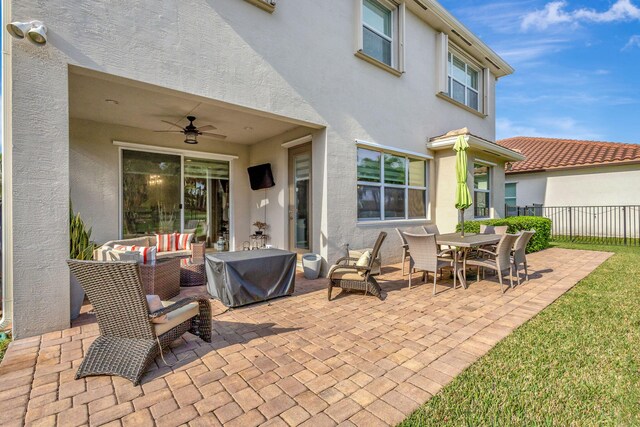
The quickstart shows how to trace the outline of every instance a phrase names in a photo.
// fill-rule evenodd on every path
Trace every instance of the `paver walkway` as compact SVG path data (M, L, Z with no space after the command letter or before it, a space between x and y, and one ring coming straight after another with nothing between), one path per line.
M173 366L169 368L159 358L138 388L118 377L92 377L74 381L75 370L98 331L89 314L84 316L84 325L12 343L0 368L0 425L84 425L136 426L221 425L248 427L261 424L274 426L395 425L516 328L546 307L607 259L611 253L552 249L530 255L531 281L503 294L494 278L470 284L469 289L451 289L451 281L443 281L435 298L430 284L417 285L410 292L398 266L386 267L381 281L386 299L334 291L335 301L326 301L326 278L307 282L300 275L295 296L225 312L222 306L214 302L214 341L209 345L188 334L176 342L164 359Z

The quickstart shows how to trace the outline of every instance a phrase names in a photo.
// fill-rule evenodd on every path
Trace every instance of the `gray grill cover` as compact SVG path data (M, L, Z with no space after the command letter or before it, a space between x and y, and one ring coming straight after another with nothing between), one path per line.
M206 256L207 287L209 293L228 307L235 307L283 296L290 295L294 293L297 257L295 253L277 249L262 249L258 250L208 254Z

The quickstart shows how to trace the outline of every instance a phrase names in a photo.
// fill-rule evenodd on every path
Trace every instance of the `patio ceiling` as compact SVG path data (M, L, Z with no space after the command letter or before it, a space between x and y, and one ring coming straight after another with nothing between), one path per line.
M149 130L173 130L173 127L160 120L164 120L184 126L188 124L187 115L197 116L196 127L211 124L217 127L216 133L227 135L226 141L241 144L251 145L301 126L300 122L277 117L267 117L266 113L255 111L176 91L93 71L72 67L69 74L70 118L103 122ZM167 138L184 139L182 134L166 134ZM200 141L215 140L201 136Z

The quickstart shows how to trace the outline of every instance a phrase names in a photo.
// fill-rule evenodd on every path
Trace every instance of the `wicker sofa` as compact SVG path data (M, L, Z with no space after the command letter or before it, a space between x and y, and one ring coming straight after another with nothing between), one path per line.
M99 261L126 261L131 259L126 254L118 253L114 248L119 245L124 246L133 246L152 247L157 245L156 236L143 236L135 238L109 241L94 251L94 260ZM204 242L196 243L192 242L189 250L184 250L164 252L156 252L156 259L158 260L177 257L182 258L195 256L196 257L204 257L204 253L205 247Z

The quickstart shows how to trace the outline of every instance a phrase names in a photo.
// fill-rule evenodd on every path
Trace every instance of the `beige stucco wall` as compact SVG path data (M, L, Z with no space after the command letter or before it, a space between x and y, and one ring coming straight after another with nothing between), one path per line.
M436 151L435 163L437 180L436 196L436 222L441 232L454 232L459 219L455 207L456 177L455 173L456 161L455 152L451 149ZM491 167L490 184L491 182L490 204L491 218L502 218L504 214L504 184L505 180L504 169L504 161L488 153L470 149L468 153L468 166L467 181L473 197L473 165L476 160L488 162L497 165ZM474 219L474 206L465 210L465 221Z
M6 20L42 19L49 28L49 43L41 48L24 41L11 41L13 93L11 109L13 153L6 161L12 163L13 240L7 243L15 255L8 276L14 275L14 331L17 338L68 326L68 270L64 262L68 252L67 222L69 195L81 188L77 180L87 171L71 172L70 163L85 158L95 162L95 154L69 151L84 144L70 144L71 126L68 115L68 64L70 64L324 126L320 139L323 143L314 145L314 165L320 162L322 175L313 178L322 191L314 191L314 209L321 211L314 224L320 251L329 261L335 259L337 248L347 241L353 246L370 246L380 230L392 230L393 226L414 226L415 222L390 225L360 226L356 220L355 138L423 153L428 137L466 126L480 138L495 139L495 107L492 101L485 119L436 97L435 62L436 31L408 11L406 22L405 74L398 78L354 56L356 1L324 2L305 0L279 3L275 14L268 14L244 1L214 0L203 2L111 2L76 0L37 2L5 0ZM94 180L111 186L114 177L101 165ZM113 230L113 219L96 227L96 236L105 237ZM391 240L383 249L389 260L400 255L398 247ZM257 149L242 160L248 163L266 157ZM113 199L113 189L97 191L105 204ZM128 129L123 139L152 140ZM254 216L254 200L247 202L247 224ZM90 218L98 219L97 212L79 202ZM94 138L84 130L78 140L88 141ZM488 90L494 92L493 79ZM99 138L107 142L106 132Z
M534 204L542 204L546 206L595 206L618 205L640 205L640 165L626 165L563 170L525 174L508 174L506 182L517 182L517 206L530 206Z
M116 141L138 144L151 150L157 147L163 148L184 149L184 144L170 140L160 134L142 129L84 120L72 119L70 125L70 151L69 155L70 197L75 211L81 214L88 226L92 227L92 238L99 243L118 238L120 234L119 223L119 147L112 143ZM230 160L231 174L231 197L233 201L233 236L236 242L245 240L248 234L250 215L249 193L250 189L246 171L248 164L249 146L225 142L211 141L197 147L197 151L238 156L238 159Z

